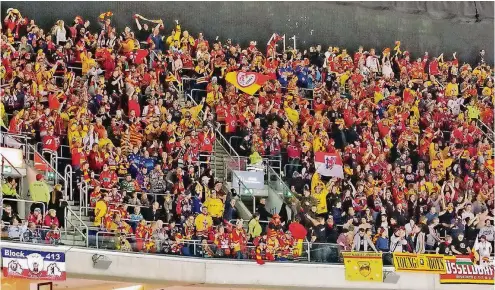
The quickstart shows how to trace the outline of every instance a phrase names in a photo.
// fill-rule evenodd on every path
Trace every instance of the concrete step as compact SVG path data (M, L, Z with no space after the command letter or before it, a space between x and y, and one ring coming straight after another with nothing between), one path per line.
M83 241L84 241L84 237L78 232L76 231L75 233L71 232L64 233L63 232L62 237L68 240Z
M86 242L84 241L76 241L69 239L61 239L61 243L63 243L65 245L81 247L86 247Z

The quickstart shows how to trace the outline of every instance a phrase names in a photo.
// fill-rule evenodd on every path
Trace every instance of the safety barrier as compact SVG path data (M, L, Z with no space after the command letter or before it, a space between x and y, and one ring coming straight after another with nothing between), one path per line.
M14 209L14 211L18 213L18 214L21 219L25 219L26 217L26 213L28 212L26 209L26 205L33 204L37 204L37 207L41 207L40 208L43 214L46 213L46 207L44 203L35 201L22 199L6 198L0 198L0 216L3 215L3 208L6 200L8 203L12 205L15 203L19 203L24 204L25 208L24 212L20 212Z
M70 207L65 207L65 231L67 231L68 227L67 228L68 225L72 226L73 232L73 238L76 231L77 232L82 236L85 241L86 248L87 247L89 247L89 243L88 234L89 230L87 225L82 221L81 217L74 212ZM78 223L76 224L75 225L70 217L74 217Z

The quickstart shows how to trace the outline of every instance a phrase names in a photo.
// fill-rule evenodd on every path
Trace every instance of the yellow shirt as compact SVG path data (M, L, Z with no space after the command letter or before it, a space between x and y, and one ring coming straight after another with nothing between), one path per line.
M111 144L113 147L113 142L108 138L100 138L98 144L100 148L101 148L109 144Z
M82 74L85 75L86 75L89 70L92 66L96 65L96 61L92 58L87 57L87 54L85 53L81 53L80 56L82 64Z
M467 105L468 117L470 119L479 119L480 115L480 112L478 108L471 105L469 105L468 107Z
M223 216L224 206L224 205L221 199L217 198L209 198L205 201L204 206L206 206L208 210L208 212L212 217L216 217L218 218Z
M201 213L195 219L195 226L197 231L199 231L199 232L208 230L213 224L212 218L210 215L206 216Z
M105 201L101 200L100 200L96 203L95 208L95 218L94 225L96 226L100 226L102 222L103 217L106 215L107 211L107 205Z

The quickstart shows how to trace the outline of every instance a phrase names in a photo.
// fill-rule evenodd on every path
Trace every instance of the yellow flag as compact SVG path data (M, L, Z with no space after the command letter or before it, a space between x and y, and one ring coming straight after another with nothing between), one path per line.
M376 282L383 283L383 268L382 255L381 253L367 252L343 252L342 254L344 258L345 276L346 280L351 281L357 281Z
M284 109L284 110L286 113L289 120L294 124L298 124L299 120L299 112L294 109L291 108L287 106Z

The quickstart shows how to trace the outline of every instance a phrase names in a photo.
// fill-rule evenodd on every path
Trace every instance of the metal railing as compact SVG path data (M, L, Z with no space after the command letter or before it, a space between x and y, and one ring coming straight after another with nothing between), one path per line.
M65 176L62 176L58 171L58 167L57 156L56 152L37 150L39 148L43 148L37 146L43 146L40 142L35 146L28 144L28 154L26 160L25 160L28 165L30 161L35 161L35 154L38 154L38 158L49 168L44 172L46 180L52 179L49 173L53 173L53 179L54 185L62 181L63 185L63 190L64 198L68 200L68 188L69 186L68 181ZM50 162L47 161L43 155L43 153L50 154ZM31 155L33 156L31 159Z
M19 146L22 150L25 157L28 153L28 146L30 143L31 137L25 135L9 133L7 132L2 132L0 135L0 144L5 147L11 147L15 148Z
M83 238L85 242L86 247L89 247L89 238L88 240L89 229L87 225L86 225L84 221L82 221L81 217L76 214L70 207L65 207L65 231L67 232L68 227L67 226L68 224L72 226L73 231L73 235L71 236L75 237L75 232L78 232ZM73 217L77 220L78 224L76 226L73 222L71 218L68 217Z
M1 202L0 205L0 215L4 215L3 214L4 201L9 201L10 204L16 203L29 204L37 204L38 207L41 207L42 213L46 213L46 208L44 203L35 201L22 199L6 198L2 198L0 197ZM28 210L25 205L25 208L23 212L16 211L19 216L22 220L26 218L26 214Z

